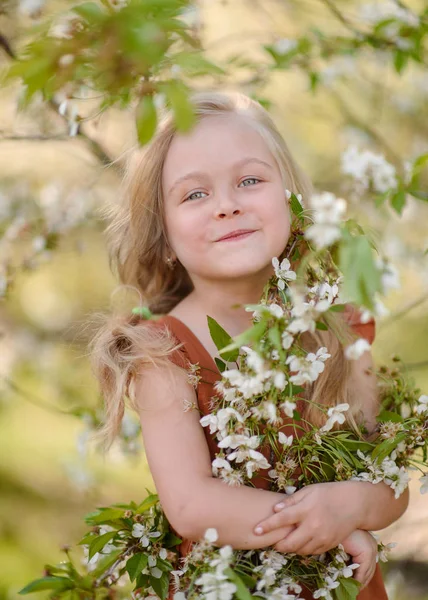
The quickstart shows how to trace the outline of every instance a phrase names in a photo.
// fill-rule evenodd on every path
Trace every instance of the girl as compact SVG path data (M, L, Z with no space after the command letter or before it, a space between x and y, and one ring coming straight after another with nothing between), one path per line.
M147 458L163 509L174 530L184 539L179 549L183 557L210 526L218 531L218 545L229 544L236 549L252 549L273 546L277 551L316 555L343 543L346 551L361 565L356 575L365 587L358 597L362 600L382 600L387 597L376 559L376 545L368 531L382 529L400 517L408 505L407 493L395 501L392 490L386 485L352 481L310 485L290 497L269 490L266 474L255 479L255 488L228 485L212 476L211 462L219 448L200 422L201 414L209 414L214 385L221 377L214 360L218 355L207 326L207 315L213 317L233 337L251 326L251 317L240 304L257 304L266 281L273 275L272 257L285 258L293 241L293 224L285 189L308 198L312 190L266 111L257 103L240 94L198 93L193 98L198 123L189 134L177 134L171 114L166 114L149 146L137 150L125 178L123 203L109 214L110 259L123 283L136 287L153 312L162 315L160 319L145 321L136 315L111 320L100 329L92 343L93 363L106 405L106 419L102 433L108 447L119 430L126 396L139 414ZM330 330L302 334L301 343L307 350L325 345L332 356L320 377L307 392L312 400L329 406L349 402L348 426L364 422L369 432L374 430L377 409L374 378L367 373L372 364L369 351L357 361L346 361L338 333L349 334L349 328L373 342L374 322L360 324L357 311L349 305L345 313L329 313ZM305 418L316 424L323 422L320 412L305 409ZM199 364L201 375L199 382L189 371L189 364ZM274 515L273 506L282 499L286 506ZM303 598L313 597L306 589Z

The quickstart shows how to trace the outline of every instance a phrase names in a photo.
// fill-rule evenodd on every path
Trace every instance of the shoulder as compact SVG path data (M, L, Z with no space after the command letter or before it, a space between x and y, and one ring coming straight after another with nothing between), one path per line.
M360 309L355 305L351 303L347 303L343 312L344 319L358 336L365 338L371 345L375 339L376 331L376 323L373 316L367 316L364 311Z

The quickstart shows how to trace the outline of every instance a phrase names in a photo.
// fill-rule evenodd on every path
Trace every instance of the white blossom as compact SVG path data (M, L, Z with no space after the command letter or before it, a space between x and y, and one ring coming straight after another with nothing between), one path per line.
M313 195L310 200L310 205L314 212L313 217L314 224L308 227L305 233L305 237L313 242L315 246L319 249L330 245L340 238L340 224L346 212L346 201L341 198L337 198L333 193L327 192Z
M206 530L204 535L204 539L211 544L212 544L218 540L218 533L216 529L214 528L210 528Z
M321 427L320 430L322 432L330 431L333 427L335 423L342 424L344 423L346 418L344 414L349 408L349 403L342 403L328 409L327 415L328 417L327 421L324 426Z
M426 474L419 479L419 480L421 483L420 493L423 494L428 493L428 474Z
M298 45L295 39L282 38L273 43L273 48L278 55L284 55L294 50Z
M371 183L376 192L381 193L396 187L397 183L395 167L386 161L383 155L374 153L368 150L360 151L355 145L351 145L342 155L342 172L351 176L355 179L360 191L368 190Z
M275 387L281 391L283 391L286 385L286 377L283 371L276 371L274 375L274 380L273 382Z
M280 405L280 406L288 417L292 418L294 414L294 410L296 409L296 403L292 402L292 401L287 400L281 404Z
M292 335L287 331L284 331L281 336L281 342L282 348L286 350L290 348L293 343L294 339Z
M280 431L278 434L278 439L281 444L287 446L291 446L293 442L293 435L287 436L282 432Z
M285 257L279 264L279 259L276 257L272 257L272 264L274 268L276 277L278 278L278 288L282 290L285 288L285 282L288 281L296 280L296 273L290 269L290 264L289 260Z
M415 408L415 412L418 414L423 414L428 413L428 395L421 395L418 400L418 404Z
M295 372L295 374L290 376L290 381L297 385L314 382L318 377L320 373L324 371L325 367L325 361L331 356L327 351L327 347L321 347L316 354L312 353L308 353L305 357L298 357L294 355L288 356L285 363L289 365L290 371Z
M345 356L348 360L357 360L367 351L371 349L370 343L364 338L359 338L352 344L346 347L344 352Z

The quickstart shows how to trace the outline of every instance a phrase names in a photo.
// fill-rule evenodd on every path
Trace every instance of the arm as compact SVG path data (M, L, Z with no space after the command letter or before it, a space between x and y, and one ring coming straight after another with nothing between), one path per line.
M289 497L284 496L279 507L274 506L274 511L279 511L258 524L262 529L264 534L270 532L276 528L294 525L298 526L287 538L274 546L278 551L285 552L298 551L302 554L310 554L324 551L335 546L356 529L377 530L387 527L399 518L406 510L409 499L408 489L396 500L393 491L386 483L375 484L357 481L345 481L309 485ZM378 412L378 402L376 378L372 372L373 362L370 352L366 352L356 361L352 361L352 369L350 387L359 395L354 399L355 403L361 398L361 411L368 430L374 432L376 425L376 416Z
M184 399L196 403L195 389L187 382L187 374L181 369L172 365L170 377L166 368L145 366L134 382L134 402L140 416L146 456L163 509L169 521L179 535L194 541L201 539L208 528L215 528L219 534L217 545L231 544L235 549L253 549L267 547L282 539L291 529L287 526L261 536L253 533L254 525L271 512L274 504L283 498L283 494L243 486L233 487L212 476L211 460L198 409L184 411Z
M399 498L395 499L393 490L386 484L382 482L376 485L364 482L347 482L356 484L353 488L358 497L361 504L360 517L358 524L358 529L373 530L380 530L390 525L403 515L408 506L409 500L409 492L408 487ZM371 352L367 351L356 361L352 361L351 389L356 389L363 400L362 409L365 423L369 432L373 432L377 426L376 417L379 412L379 404L377 383L374 371L374 365Z

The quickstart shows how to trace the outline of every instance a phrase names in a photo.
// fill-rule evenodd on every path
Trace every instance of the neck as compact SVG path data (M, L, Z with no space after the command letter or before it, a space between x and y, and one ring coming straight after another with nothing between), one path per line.
M272 269L242 280L216 281L195 281L195 288L188 297L188 300L198 313L202 310L204 314L212 317L233 337L240 334L252 325L252 312L246 312L243 305L259 303L265 285L272 274ZM236 308L237 303L242 306Z

